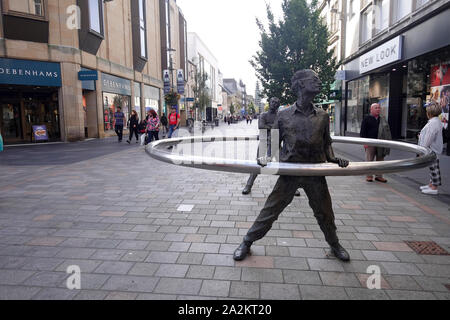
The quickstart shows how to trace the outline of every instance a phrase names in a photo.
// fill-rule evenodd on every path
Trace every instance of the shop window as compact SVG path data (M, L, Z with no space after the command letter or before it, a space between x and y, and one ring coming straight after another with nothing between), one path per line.
M96 33L103 36L103 4L102 0L88 0L89 10L89 29L95 33Z
M393 23L395 23L399 21L405 17L412 12L412 8L413 0L403 0L399 1L394 1L393 4Z
M355 0L350 0L348 7L348 17L350 21L355 15L357 11L356 4L357 6L357 1Z
M9 0L7 3L8 12L11 13L15 13L13 12L29 15L41 17L44 17L44 0Z
M377 33L381 32L389 27L389 20L390 4L390 0L379 0L376 2L375 13L375 22L376 24L375 28Z
M110 131L114 131L115 127L115 123L114 114L120 106L125 116L125 121L129 120L130 106L130 97L128 96L111 93L107 93L103 92L103 103L104 107L103 108L104 112L103 116L104 120L104 132Z
M347 97L348 101L347 106L347 121L346 130L353 133L358 134L360 133L361 125L363 118L368 112L370 106L369 89L369 76L368 76L361 79L355 80L348 83Z

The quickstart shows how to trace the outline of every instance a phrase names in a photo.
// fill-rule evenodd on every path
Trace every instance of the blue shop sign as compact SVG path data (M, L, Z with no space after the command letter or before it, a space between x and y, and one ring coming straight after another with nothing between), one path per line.
M110 75L108 74L102 73L102 90L105 92L114 93L124 95L131 96L131 81L129 80Z
M94 91L96 90L96 86L95 82L98 78L98 72L99 71L82 68L78 75L82 83L82 89L85 90L89 90ZM94 76L95 73L95 78Z
M98 73L96 70L92 70L82 69L82 71L79 71L78 76L79 80L84 81L94 80L94 81L98 80Z
M32 85L43 86L61 87L62 83L61 76L61 69L59 63L43 62L35 61L0 58L0 84Z

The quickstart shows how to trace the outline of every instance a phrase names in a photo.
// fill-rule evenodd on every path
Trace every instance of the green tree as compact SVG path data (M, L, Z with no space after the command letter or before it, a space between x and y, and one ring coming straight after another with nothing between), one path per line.
M233 103L231 103L230 107L230 111L231 115L234 115L235 111L235 108Z
M194 108L200 110L202 114L205 111L206 107L210 106L212 101L210 95L210 91L206 83L208 79L208 75L206 73L198 71L195 75L195 82L193 90L195 102L194 103Z
M328 29L321 19L317 0L312 0L310 5L306 0L283 0L282 6L283 16L277 23L269 5L267 5L268 30L267 31L258 18L256 22L261 32L260 49L250 61L256 72L257 77L261 82L263 88L262 92L267 98L278 97L283 105L292 103L297 99L290 88L292 75L300 69L312 69L317 72L323 84L322 92L318 95L317 100L325 99L329 96L330 86L333 81L337 67L337 63L331 52L328 51Z

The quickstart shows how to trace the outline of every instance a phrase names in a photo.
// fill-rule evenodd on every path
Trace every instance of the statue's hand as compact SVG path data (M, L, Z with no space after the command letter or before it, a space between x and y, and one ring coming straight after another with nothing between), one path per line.
M336 158L332 161L330 162L336 163L340 166L338 167L344 168L348 167L349 163L349 161L345 159L337 158Z
M271 163L271 157L259 157L261 158L257 158L257 163L262 167L263 167L267 166L270 161Z

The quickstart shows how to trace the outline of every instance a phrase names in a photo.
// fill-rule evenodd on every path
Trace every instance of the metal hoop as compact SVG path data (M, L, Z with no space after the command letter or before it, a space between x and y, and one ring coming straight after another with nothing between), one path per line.
M329 163L314 164L300 163L272 162L268 166L263 168L257 164L256 160L238 160L219 158L204 157L191 155L180 155L167 150L168 147L185 143L191 144L200 142L205 143L245 141L255 141L259 140L259 135L244 136L219 137L211 136L182 137L157 141L150 144L146 147L146 152L153 158L171 164L187 167L217 171L254 174L267 174L297 176L357 176L369 174L376 174L402 172L426 167L432 164L437 158L436 154L430 149L415 145L401 142L393 141L347 137L332 137L334 143L343 143L390 148L410 152L418 155L418 157L408 159L378 162L351 162L347 168L340 168L337 164Z

